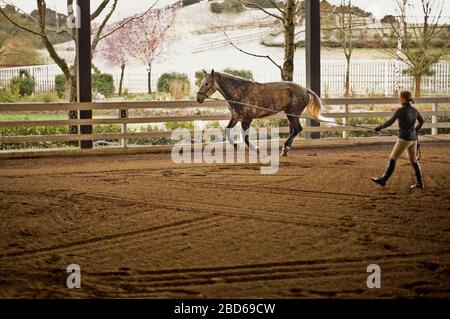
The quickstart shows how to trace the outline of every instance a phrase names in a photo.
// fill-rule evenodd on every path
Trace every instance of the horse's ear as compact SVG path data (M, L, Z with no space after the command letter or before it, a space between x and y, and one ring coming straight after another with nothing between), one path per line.
M214 75L214 69L212 69L211 74L212 78Z
M207 73L203 68L203 71L204 75L207 75Z

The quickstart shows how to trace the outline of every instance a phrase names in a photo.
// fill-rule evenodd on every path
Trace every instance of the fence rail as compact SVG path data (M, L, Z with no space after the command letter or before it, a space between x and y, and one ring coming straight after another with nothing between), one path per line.
M123 148L128 147L127 140L135 138L170 137L173 131L128 132L127 125L133 123L140 124L187 121L202 121L225 120L229 119L229 114L180 115L158 115L146 117L136 117L120 116L113 118L97 118L85 120L40 120L0 121L0 128L43 126L118 124L122 125L122 133L92 134L83 135L79 134L29 135L0 136L0 144L44 142L56 142L88 140L121 140ZM202 104L190 100L187 101L113 102L103 103L74 103L0 104L0 111L19 113L34 111L38 112L47 111L90 110L117 110L117 114L122 114L121 110L144 109L162 109L223 108L228 106L225 101L209 101ZM346 106L342 112L327 113L323 116L342 119L344 124L351 118L362 118L385 117L391 116L393 112L348 112L348 105L383 105L396 104L398 99L386 98L375 98L373 99L324 99L324 104ZM432 122L424 125L424 129L432 129L432 135L438 135L438 129L450 128L450 122L439 122L438 117L450 117L450 110L438 110L438 104L450 104L450 97L441 98L417 98L417 104L431 104L433 110L422 112L424 116L432 116ZM342 132L342 137L347 138L347 132L358 131L366 131L376 126L370 125L365 128L348 125L337 126L305 127L305 132ZM287 133L289 128L283 127L279 133ZM269 118L285 118L281 114ZM389 130L397 130L396 125ZM207 129L203 131L211 131Z
M263 31L255 32L247 34L233 36L229 36L229 38L218 37L200 45L192 49L192 53L197 53L207 51L224 47L230 46L230 42L236 45L247 43L256 40L262 40L274 30L271 28Z
M272 28L276 27L281 24L279 20L271 20L267 21L261 20L262 21L248 22L238 24L232 23L234 24L228 24L217 26L208 27L193 31L193 33L198 35L205 34L213 34L217 33L221 34L225 31L239 30L250 29L270 27Z

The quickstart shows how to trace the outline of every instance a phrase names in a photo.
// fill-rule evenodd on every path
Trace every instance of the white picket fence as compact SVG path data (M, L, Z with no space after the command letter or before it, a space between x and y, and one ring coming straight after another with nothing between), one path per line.
M414 86L414 78L403 72L408 69L407 65L401 62L393 60L355 60L351 62L350 71L350 83L351 91L355 96L378 95L392 96L397 87L403 90L412 90ZM321 68L321 73L322 95L339 96L343 95L345 88L346 62L342 60L328 60L322 61ZM433 66L434 75L422 77L422 93L431 95L435 94L440 95L450 94L450 61L442 61ZM280 77L279 72L261 72L257 71L253 73L255 81L264 82L278 81ZM302 85L306 85L305 65L297 64L294 74L294 82Z
M55 88L55 76L63 73L55 63L50 65L42 65L21 67L7 68L0 68L0 89L10 88L11 78L20 76L20 71L27 71L35 80L35 93L41 93L49 91L53 91Z
M412 77L402 72L408 68L405 64L394 60L354 60L351 64L351 93L356 96L379 95L392 96L397 86L401 89L412 89L414 84ZM56 65L43 65L37 66L10 68L0 68L0 89L9 87L12 78L19 75L21 70L27 70L35 79L35 92L39 93L55 90L55 76L62 73ZM327 60L322 62L321 72L322 84L322 94L326 96L341 96L344 92L346 62L341 60ZM432 95L443 95L450 94L450 61L442 61L433 66L434 75L422 77L422 93ZM131 93L147 93L147 75L144 69L142 72L125 72L124 87ZM280 74L275 70L266 71L249 67L247 68L252 71L255 80L261 82L280 81ZM302 85L306 83L304 65L297 63L293 81ZM119 73L115 71L101 70L112 74L117 88L120 77ZM153 90L156 90L156 84L160 74L155 72L152 77ZM193 90L195 90L195 79L194 74L188 74Z

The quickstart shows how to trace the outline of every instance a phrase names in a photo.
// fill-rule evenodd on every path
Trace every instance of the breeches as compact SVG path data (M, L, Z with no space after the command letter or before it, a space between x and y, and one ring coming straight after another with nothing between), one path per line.
M397 160L406 150L407 152L409 161L413 164L417 162L417 141L410 141L404 140L399 138L396 143L391 153L390 158L391 159Z

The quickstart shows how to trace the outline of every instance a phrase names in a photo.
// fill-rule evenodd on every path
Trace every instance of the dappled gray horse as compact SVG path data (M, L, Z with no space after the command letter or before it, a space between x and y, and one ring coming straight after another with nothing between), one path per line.
M263 118L284 111L290 124L290 134L284 145L282 155L287 156L295 137L303 130L299 120L301 114L307 107L310 118L319 119L322 106L321 99L312 91L294 83L288 82L259 83L212 70L211 74L204 71L204 77L200 85L197 95L197 102L202 103L214 93L218 90L228 102L231 113L231 119L227 127L227 138L229 143L234 144L234 140L230 132L240 120L243 131L244 140L248 147L252 147L249 142L248 131L253 119Z

